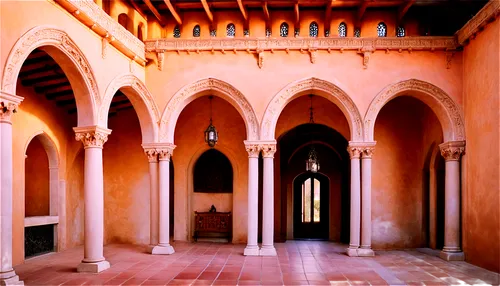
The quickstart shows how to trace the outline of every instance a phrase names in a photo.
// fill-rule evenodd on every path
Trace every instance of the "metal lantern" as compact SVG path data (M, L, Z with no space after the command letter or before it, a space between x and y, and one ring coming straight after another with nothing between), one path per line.
M320 165L317 154L314 148L311 144L311 148L309 152L308 158L306 161L306 171L314 173L318 172L320 168ZM310 119L309 123L314 125L313 110L312 100L313 94L309 95L311 101L311 105L309 109L310 111ZM313 141L312 139L311 137L311 141Z
M317 154L313 146L310 150L309 153L308 158L306 161L306 171L309 171L313 173L317 173L318 172L320 168L320 164L318 158L317 159Z
M214 147L216 144L218 140L218 133L215 127L212 123L212 102L213 96L209 96L210 102L210 123L204 133L205 133L205 141L210 147Z

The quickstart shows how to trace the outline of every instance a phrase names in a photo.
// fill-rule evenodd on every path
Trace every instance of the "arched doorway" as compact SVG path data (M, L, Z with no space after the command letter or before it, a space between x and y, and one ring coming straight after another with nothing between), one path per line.
M328 177L320 173L307 172L300 175L294 180L293 187L293 201L294 199L293 209L294 239L322 239L327 240L329 233L329 192L330 190Z

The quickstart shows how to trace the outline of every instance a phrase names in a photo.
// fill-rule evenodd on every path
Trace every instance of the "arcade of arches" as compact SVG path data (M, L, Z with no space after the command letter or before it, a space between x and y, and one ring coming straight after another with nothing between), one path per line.
M327 18L322 7L281 7L273 1L265 1L264 13L249 0L227 12L216 2L198 7L177 0L164 7L149 1L86 1L60 0L52 1L1 1L0 108L1 195L0 204L0 285L21 283L15 269L32 257L82 246L84 251L76 271L97 273L113 267L104 255L106 244L136 244L152 255L176 255L176 243L200 243L204 241L245 245L241 256L279 256L278 246L289 241L328 241L343 246L343 256L371 257L388 250L427 248L446 261L464 261L500 273L499 154L499 78L500 6L497 1L473 5L478 16L437 27L421 19L425 11L438 11L440 6L398 3L388 8L342 0L327 4ZM217 129L218 139L213 148L206 143L209 123ZM321 166L316 173L305 168L313 149ZM214 233L193 241L204 228Z

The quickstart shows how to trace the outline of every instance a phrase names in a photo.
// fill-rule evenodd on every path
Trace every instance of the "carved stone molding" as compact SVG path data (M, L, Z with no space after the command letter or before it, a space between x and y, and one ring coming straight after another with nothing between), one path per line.
M224 54L227 51L253 53L258 54L258 65L261 69L263 65L263 52L268 51L272 53L279 51L284 51L288 53L292 51L307 51L313 64L316 60L317 54L321 51L331 52L332 50L345 51L354 51L363 54L364 60L364 66L366 66L370 56L375 50L394 51L401 51L405 50L414 51L456 50L459 46L455 37L427 37L395 37L373 38L337 38L333 37L303 38L255 38L245 37L241 38L175 39L166 38L145 41L145 49L149 52L154 52L161 51L178 53L183 52L189 53L194 52L198 53L203 52L215 53L217 51Z
M385 104L394 98L401 95L410 95L425 101L433 100L439 106L443 109L444 114L439 114L433 109L440 120L444 132L445 140L456 140L460 141L465 140L465 129L463 117L461 109L445 92L436 86L427 82L414 79L410 79L393 84L387 87L376 96L369 107L364 120L365 141L373 141L374 135L374 124L379 112Z
M490 22L492 22L500 13L500 1L496 0L488 2L480 11L459 30L456 34L458 43L461 45L466 45L470 38L472 38L485 26Z
M259 125L258 120L252 107L243 94L233 86L223 81L212 78L208 78L197 81L184 87L172 97L163 113L160 125L161 142L173 142L175 126L177 119L184 107L202 93L213 92L213 95L222 97L235 107L242 117L245 123L247 131L247 140L256 140L260 137L258 133Z
M165 56L163 51L158 51L157 54L157 62L158 68L161 72L163 70L164 60L164 58Z
M90 65L83 54L78 47L65 32L52 27L40 26L32 29L25 33L16 43L11 51L7 60L2 81L2 90L9 93L14 94L15 92L18 74L24 62L30 53L35 49L44 45L55 46L70 58L75 65L85 81L93 100L99 105L101 100L98 90L97 83Z
M250 159L251 158L258 158L260 153L260 146L258 142L253 142L245 141L245 148L248 153Z
M443 156L445 160L446 161L459 161L461 157L465 151L465 141L449 141L451 142L446 142L439 145L442 157Z
M0 122L5 122L10 123L12 114L17 112L17 109L19 105L23 100L24 98L19 96L6 93L2 91L1 93L0 91Z
M108 141L108 136L112 130L97 126L91 126L89 127L77 127L73 128L75 132L75 139L82 142L85 148L103 148L104 143Z
M317 95L322 95L326 94L325 98L331 101L339 107L345 115L350 127L351 135L351 139L355 141L362 141L362 118L355 104L349 95L348 95L341 89L332 83L327 81L316 78L311 78L291 83L274 96L266 110L263 119L261 133L261 139L268 140L273 140L275 135L275 130L278 119L281 112L284 108L297 94L305 92L321 92Z
M159 160L162 161L160 160L166 161L170 161L172 154L173 156L173 151L175 147L171 148L157 149Z
M276 143L262 143L264 144L260 144L260 148L262 151L263 157L266 158L274 158L274 155L277 150L277 146Z
M375 149L376 142L363 142L362 145L358 146L362 148L361 154L361 158L371 159Z
M113 40L109 43L121 52L141 65L144 66L146 62L145 58L144 43L128 31L112 18L93 1L69 0L55 0L55 2L59 4L81 22L102 37L110 36Z

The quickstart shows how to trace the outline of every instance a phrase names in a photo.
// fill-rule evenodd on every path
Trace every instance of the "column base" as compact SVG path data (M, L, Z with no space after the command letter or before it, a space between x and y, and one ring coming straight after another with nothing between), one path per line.
M263 246L260 250L259 256L277 256L277 253L275 248L273 247L275 246Z
M1 286L6 285L24 285L24 282L19 280L19 276L17 275L16 274L14 270L11 271L2 273L0 273L0 284Z
M462 251L458 252L451 252L441 251L439 256L440 256L441 259L448 261L464 261L465 259L464 254Z
M259 247L257 246L247 246L244 250L244 255L247 256L259 256L260 252Z
M357 251L357 255L360 257L371 257L375 256L375 255L374 251L370 248L358 248Z
M105 270L110 268L110 264L108 261L102 260L104 261L94 262L84 262L82 261L77 267L77 272L92 273L99 273Z
M351 257L358 257L358 248L347 248L346 251L347 255Z
M175 252L174 248L170 245L156 245L158 246L154 246L151 250L151 254L156 255L170 255L175 253Z

